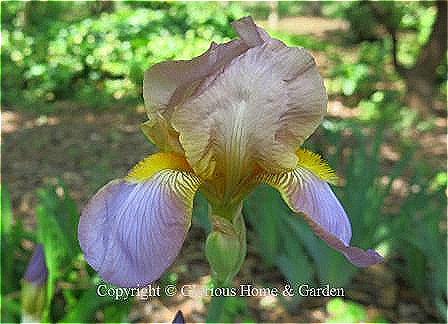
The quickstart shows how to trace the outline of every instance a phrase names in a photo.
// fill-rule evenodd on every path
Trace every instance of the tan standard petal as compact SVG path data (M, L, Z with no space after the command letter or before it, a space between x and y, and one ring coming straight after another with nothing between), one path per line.
M174 107L187 98L200 86L202 79L236 56L248 48L240 40L235 40L221 45L211 44L210 48L202 55L191 60L179 61L169 61L160 63L155 65L145 72L143 94L146 108L149 120L141 127L146 136L163 151L173 151L178 152L182 151L178 142L178 133L172 128L170 120L172 112Z
M320 123L327 110L327 97L325 87L322 79L315 64L314 58L302 48L296 49L298 59L296 63L296 73L291 79L287 81L288 93L287 111L282 114L281 119L281 125L276 134L276 139L287 146L292 150L297 150L300 146L314 131Z
M259 32L259 30L252 18L248 16L249 17L244 17L232 23L232 27L233 27L240 37L249 47L253 47L263 45L264 41Z
M193 95L198 95L208 88L210 80L206 81L208 76L221 69L233 59L254 46L261 45L263 42L258 29L251 18L246 17L234 22L234 26L241 39L218 45L213 42L207 51L201 55L191 60L167 61L155 65L145 72L143 94L149 121L142 126L144 133L163 151L173 151L180 152L177 138L178 134L173 129L170 122L173 108Z
M146 108L148 112L160 111L164 112L175 106L184 99L193 93L200 81L217 70L223 65L229 62L248 48L246 44L239 40L235 40L219 45L212 43L208 50L201 55L190 60L167 61L159 63L153 66L145 72L144 81L143 94Z
M202 80L214 73L227 64L233 59L249 49L249 48L262 45L269 37L266 32L256 26L251 17L245 17L233 22L232 25L240 38L223 44L217 44L213 42L207 51L191 60L182 60L161 62L153 66L145 72L143 92L146 107L149 113L159 109L164 111L177 105L184 99L189 97L199 85Z
M174 129L168 121L158 112L151 114L150 119L141 125L141 130L150 141L159 148L161 152L174 152L184 154L184 151L179 141L179 135Z
M191 98L175 109L172 120L173 125L180 135L180 140L189 162L195 171L202 176L213 174L217 177L226 178L223 191L236 187L245 176L249 175L255 163L268 170L293 169L297 164L296 149L289 148L289 143L280 136L282 128L290 127L297 137L297 142L301 142L312 133L320 120L323 112L322 105L308 107L307 88L295 84L317 83L313 79L320 76L309 72L314 70L314 61L310 55L302 49L285 47L268 41L261 46L253 48L236 58L223 70L217 72L208 78L209 87L199 95ZM297 131L296 125L288 125L298 115L303 115L302 132ZM304 104L296 103L301 93L305 95ZM322 96L322 87L314 89ZM291 89L299 91L299 94L291 93ZM304 78L302 83L296 80Z

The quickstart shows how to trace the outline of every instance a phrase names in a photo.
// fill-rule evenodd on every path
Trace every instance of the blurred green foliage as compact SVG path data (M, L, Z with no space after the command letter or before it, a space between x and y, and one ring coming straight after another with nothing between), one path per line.
M20 314L20 304L11 298L7 298L10 294L20 290L20 281L25 271L25 263L19 261L16 255L21 255L20 244L24 234L23 226L21 221L15 221L13 216L11 198L7 186L2 183L1 190L1 267L2 271L1 280L1 287L2 305L1 312L2 320L6 322L14 322Z
M202 2L187 4L183 2L164 4L150 2L124 3L118 2L119 9L111 13L103 13L98 17L91 17L87 15L89 3L84 1L76 5L78 12L84 12L87 17L66 19L62 15L75 11L65 3L25 2L7 3L2 2L2 101L7 104L14 104L20 97L20 103L33 105L39 102L49 102L60 99L79 99L93 106L107 105L110 101L124 98L136 100L140 98L144 71L152 64L169 59L186 59L197 55L208 48L211 40L222 43L235 35L229 23L244 14L236 4L231 4L223 11L220 3L206 3ZM29 10L33 10L32 19L26 19ZM39 10L46 11L38 20Z
M53 297L56 282L67 271L66 267L72 267L71 262L77 257L80 252L77 241L76 232L78 213L77 207L66 191L63 185L60 184L56 187L41 188L37 192L40 202L36 210L37 221L39 225L37 229L37 241L43 244L49 273L47 302L50 303Z
M391 263L392 267L403 275L407 282L412 284L418 294L427 294L443 318L447 316L446 294L447 280L447 235L443 231L443 218L446 212L437 202L446 200L446 173L440 173L432 179L424 176L418 168L412 180L413 189L401 206L399 214L390 225L391 237L391 244L400 254L400 258ZM445 178L443 183L437 183L437 178L442 174Z
M334 298L328 302L326 306L329 316L328 323L361 323L366 321L380 323L388 323L382 316L377 316L374 318L368 318L366 309L362 305L347 301L340 298Z
M379 21L379 17L372 11L372 7L365 1L352 1L354 2L330 3L323 7L323 12L330 17L336 17L346 19L350 24L350 32L346 35L349 40L354 43L359 43L365 40L379 40L381 37L381 29L378 24L382 23L391 28L415 32L409 35L413 37L413 42L407 43L406 46L413 43L412 50L414 59L420 46L424 45L428 39L435 18L436 10L433 2L415 2L409 3L401 1L390 1L382 2L377 8L386 19L385 21Z

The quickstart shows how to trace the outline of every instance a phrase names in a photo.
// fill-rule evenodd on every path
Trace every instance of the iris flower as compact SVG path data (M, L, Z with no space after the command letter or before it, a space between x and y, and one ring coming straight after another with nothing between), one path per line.
M213 230L227 234L231 232L236 220L240 218L243 198L259 184L269 184L278 190L287 204L294 212L302 214L317 236L344 255L354 265L363 267L382 261L382 257L374 251L350 246L351 226L347 215L328 184L336 180L335 174L320 156L300 147L319 125L326 111L327 99L325 88L313 57L303 48L289 47L279 40L272 38L248 16L232 23L239 38L223 44L212 43L206 52L192 60L164 62L154 65L144 74L144 100L149 120L142 125L143 133L161 150L140 161L124 178L111 181L96 193L82 212L78 230L79 241L87 261L105 281L124 287L143 286L159 278L173 262L181 249L191 222L193 199L199 190L208 199ZM234 253L230 247L227 253Z

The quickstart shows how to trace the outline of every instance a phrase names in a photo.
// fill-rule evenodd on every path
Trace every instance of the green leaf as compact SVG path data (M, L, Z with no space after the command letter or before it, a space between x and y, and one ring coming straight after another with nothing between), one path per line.
M327 311L330 316L327 322L346 323L351 323L362 322L367 320L367 314L363 306L355 303L345 301L340 298L333 298L327 305Z
M211 226L208 217L208 202L201 192L199 192L196 196L194 201L193 216L193 220L197 221L202 229L208 234L211 230Z
M256 234L255 238L258 242L259 249L268 264L274 264L277 256L281 249L281 227L279 223L280 215L288 215L289 211L287 207L276 190L266 185L261 185L246 199L243 212L246 220L250 222L255 229Z
M99 309L108 305L113 305L113 308L109 308L106 312L104 322L110 322L105 318L112 320L112 322L121 322L123 318L123 314L127 314L129 309L130 304L129 301L114 301L112 297L104 296L98 296L96 287L91 287L82 294L76 306L71 309L61 321L61 323L85 323L92 322L94 318L95 312Z
M38 239L44 246L47 265L49 273L48 280L47 301L49 306L53 297L56 282L71 265L74 259L80 252L76 237L76 224L79 215L74 202L68 194L61 181L58 186L51 186L37 191L39 198L39 203L36 210L38 225L37 229Z
M1 233L4 234L9 235L11 232L13 225L13 220L12 207L11 200L9 192L5 183L1 186Z
M11 292L20 288L19 281L22 275L23 268L18 265L16 256L20 249L20 242L25 235L23 231L22 223L18 220L14 223L11 200L6 184L1 187L1 267L2 271L1 280L1 287L2 295Z

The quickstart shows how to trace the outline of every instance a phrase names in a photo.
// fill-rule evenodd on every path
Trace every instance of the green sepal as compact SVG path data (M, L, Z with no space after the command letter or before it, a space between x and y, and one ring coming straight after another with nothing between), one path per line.
M44 319L42 317L46 308L47 296L47 284L41 285L23 280L22 283L21 295L22 309L22 317L32 318L40 322Z
M219 216L213 215L213 230L209 235L206 242L206 256L212 271L212 277L219 286L226 286L230 285L233 279L240 269L246 255L246 230L241 212L233 218L233 222Z

